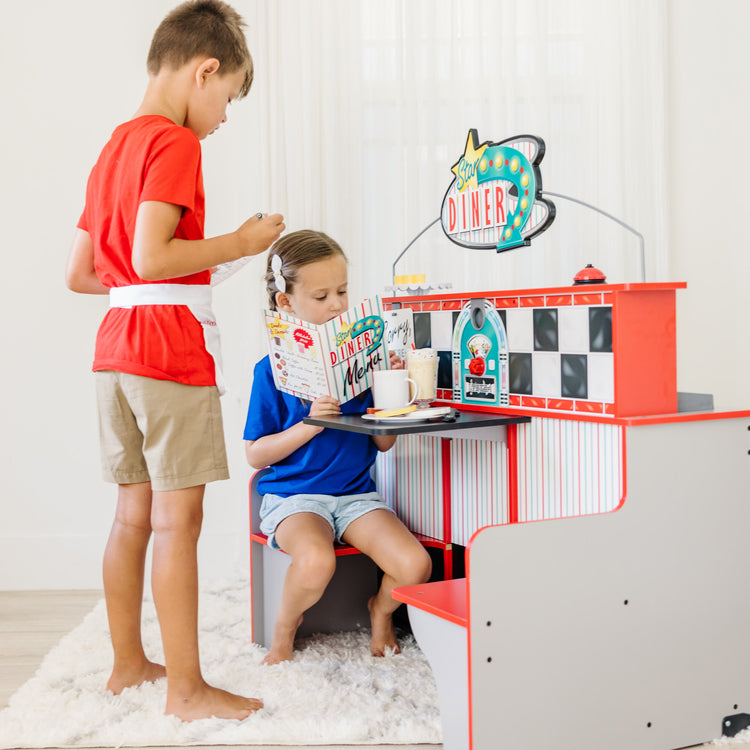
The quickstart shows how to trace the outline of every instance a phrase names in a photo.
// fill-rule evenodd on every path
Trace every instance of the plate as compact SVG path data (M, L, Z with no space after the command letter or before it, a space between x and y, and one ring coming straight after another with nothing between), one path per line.
M425 421L430 419L447 416L453 411L452 407L430 407L432 408L419 409L405 414L386 417L380 417L375 413L361 415L363 420L380 422L385 423L401 423Z

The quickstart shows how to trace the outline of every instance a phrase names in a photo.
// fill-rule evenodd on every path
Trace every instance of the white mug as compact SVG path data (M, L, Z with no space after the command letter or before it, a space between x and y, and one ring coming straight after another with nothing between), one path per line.
M411 404L418 397L418 387L414 380L408 377L408 372L404 369L393 369L389 370L376 370L373 374L373 394L375 408L379 410L400 408ZM413 396L410 397L409 383L413 386Z

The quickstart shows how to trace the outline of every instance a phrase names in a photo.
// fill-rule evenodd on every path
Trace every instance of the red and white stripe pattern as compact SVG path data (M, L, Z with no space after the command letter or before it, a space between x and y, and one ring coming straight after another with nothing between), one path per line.
M377 455L376 476L379 493L413 532L465 546L480 527L510 523L509 472L507 445L503 442L460 439L450 440L451 504L450 526L444 524L441 438L419 435L403 435L391 451ZM623 497L625 470L624 427L605 423L533 418L531 423L517 425L517 454L518 522L535 521L608 512L617 509Z
M388 505L394 509L399 517L411 531L438 539L444 540L441 444L440 438L414 434L400 436L395 446L386 453L379 453L376 460L376 479L378 490Z
M416 435L401 435L394 449L377 456L376 471L378 490L387 503L413 532L456 544L467 545L473 533L483 526L508 522L508 474L506 443L457 439L451 440L451 535L447 539L443 518L442 461L440 438Z
M473 534L483 526L509 523L507 445L502 442L456 439L451 441L452 542L467 546Z
M518 476L518 522L602 513L614 510L622 499L624 487L624 427L604 423L564 420L532 418L531 422L517 426Z

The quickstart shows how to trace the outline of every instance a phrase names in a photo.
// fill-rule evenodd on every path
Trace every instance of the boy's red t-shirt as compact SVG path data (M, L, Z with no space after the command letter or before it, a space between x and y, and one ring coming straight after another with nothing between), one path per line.
M105 286L114 287L151 283L209 284L211 273L207 271L161 282L147 282L138 277L132 266L132 245L138 207L142 201L159 201L181 206L184 211L173 236L194 241L204 237L204 197L200 141L192 131L161 116L143 116L118 126L103 149L88 181L85 207L78 226L90 234L94 247L94 264L99 279ZM179 305L142 305L128 309L112 308L105 315L97 335L93 371L112 370L192 385L216 385L214 360L205 348L202 327L187 307Z

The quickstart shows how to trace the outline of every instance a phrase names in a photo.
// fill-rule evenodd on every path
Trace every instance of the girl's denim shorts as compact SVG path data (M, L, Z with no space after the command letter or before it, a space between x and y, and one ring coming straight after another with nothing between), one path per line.
M341 537L350 523L371 510L382 509L394 512L383 500L377 492L368 493L340 496L313 494L299 494L286 497L282 497L269 493L264 496L260 511L261 522L260 530L268 536L268 544L275 549L280 549L274 538L277 526L286 518L294 514L305 512L315 513L328 521L334 533L335 541L341 542Z

